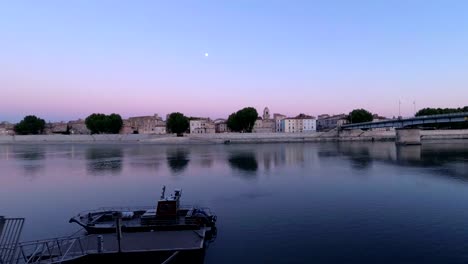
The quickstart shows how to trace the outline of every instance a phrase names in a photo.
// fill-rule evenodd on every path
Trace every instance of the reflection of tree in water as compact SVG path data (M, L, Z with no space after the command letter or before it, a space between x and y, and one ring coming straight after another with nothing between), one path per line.
M122 149L118 147L103 147L101 148L91 147L86 150L87 168L89 174L96 175L108 173L115 174L119 173L122 169L122 165L123 153Z
M236 169L238 169L244 172L250 173L254 173L256 172L258 168L258 164L255 155L252 153L240 153L236 154L232 154L228 159L229 165L230 163L231 168Z
M168 165L171 170L174 174L179 173L180 173L184 170L185 170L190 160L188 156L188 152L182 149L178 149L174 151L168 151L167 154L167 159Z
M45 155L43 150L38 149L34 148L35 149L27 149L22 152L20 152L16 155L15 156L20 162L27 175L32 175L36 174L41 171L44 167L44 163Z

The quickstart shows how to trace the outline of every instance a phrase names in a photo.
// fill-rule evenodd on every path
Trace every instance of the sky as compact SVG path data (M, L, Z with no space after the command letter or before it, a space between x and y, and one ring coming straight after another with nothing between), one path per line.
M468 105L468 1L382 1L378 0L332 1L273 1L242 0L230 1L150 1L80 0L0 1L0 121L17 122L30 113L49 121L71 120L85 117L92 113L118 113L125 117L158 114L162 116L177 111L190 116L224 117L246 106L254 106L260 113L266 105L272 113L280 113L293 116L302 113L314 115L346 113L356 108L364 108L374 113L390 117L398 115L401 101L401 116L412 116L417 109L425 107L458 107Z

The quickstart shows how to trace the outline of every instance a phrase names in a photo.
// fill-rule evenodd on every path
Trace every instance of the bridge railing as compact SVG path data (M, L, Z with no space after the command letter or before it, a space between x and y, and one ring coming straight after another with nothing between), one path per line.
M416 124L414 125L428 123L430 122L424 122L424 120L439 120L439 122L436 121L435 123L439 123L441 119L442 120L447 119L452 120L454 118L462 118L461 121L468 121L468 112L462 112L458 113L444 114L436 115L420 116L408 118L391 119L382 121L372 122L367 122L348 124L340 126L342 129L355 128L366 128L389 127L404 127L404 123L410 123L414 122ZM447 122L453 122L449 121ZM455 121L458 122L460 121Z

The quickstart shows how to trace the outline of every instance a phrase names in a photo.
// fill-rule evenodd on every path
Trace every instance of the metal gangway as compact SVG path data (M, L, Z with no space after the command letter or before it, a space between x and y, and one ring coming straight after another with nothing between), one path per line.
M15 256L12 260L11 264L28 264L51 263L60 263L84 256L88 253L83 246L83 236L78 236L76 237L65 237L41 240L18 243L17 250Z
M24 223L24 218L6 218L0 215L0 264L8 264L13 263L14 258L17 251L19 238L20 238Z
M121 241L121 232L106 234L96 234L86 235L80 230L71 236L24 242L19 242L19 240L24 223L24 218L13 218L9 219L0 217L0 264L53 264L64 263L76 260L87 255L104 254L114 254L124 252L151 252L166 251L172 253L161 263L166 264L171 263L181 251L188 250L201 250L204 246L206 228L201 229L201 234L197 231L193 230L173 231L163 231L157 235L155 232L146 232L126 233L124 237L125 239ZM103 245L104 241L106 241L105 250Z
M23 218L6 218L0 215L0 264L25 264L34 263L59 263L79 257L84 256L86 252L83 247L82 242L83 237L66 237L43 240L39 240L26 242L19 242L25 219Z

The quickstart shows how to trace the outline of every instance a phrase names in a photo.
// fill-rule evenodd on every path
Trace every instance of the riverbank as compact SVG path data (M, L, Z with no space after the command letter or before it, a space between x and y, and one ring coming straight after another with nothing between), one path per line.
M394 141L396 137L395 131L361 131L363 130L338 131L337 130L326 132L302 133L231 133L209 134L187 134L182 137L177 137L173 135L123 134L107 135L44 135L0 136L0 144L30 144L53 143L134 143L157 144L219 144L230 143L234 144L239 143L278 143L301 142L318 142L341 141ZM468 130L421 130L421 142L457 139L464 139L468 140Z

